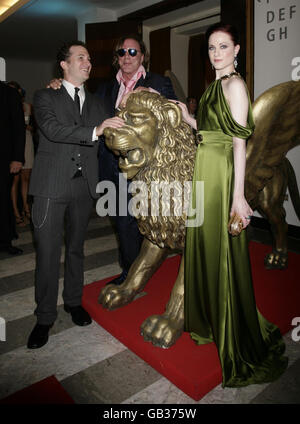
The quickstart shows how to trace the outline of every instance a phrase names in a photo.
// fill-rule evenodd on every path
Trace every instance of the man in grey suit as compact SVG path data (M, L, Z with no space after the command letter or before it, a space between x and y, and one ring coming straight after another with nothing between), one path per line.
M83 282L83 245L88 222L96 193L96 186L98 181L97 142L106 127L117 128L123 126L123 120L117 117L106 119L108 116L104 111L99 100L85 90L84 83L89 77L91 69L90 56L83 42L76 42L63 45L57 56L57 60L63 72L63 87L58 91L43 89L36 92L34 99L34 110L39 132L39 145L32 172L29 193L34 196L32 219L37 250L37 258L35 278L35 294L37 323L29 337L27 346L31 349L38 348L47 343L49 330L57 317L57 303L61 247L65 227L65 265L63 298L65 311L71 314L73 322L77 325L83 326L91 323L91 318L81 305Z

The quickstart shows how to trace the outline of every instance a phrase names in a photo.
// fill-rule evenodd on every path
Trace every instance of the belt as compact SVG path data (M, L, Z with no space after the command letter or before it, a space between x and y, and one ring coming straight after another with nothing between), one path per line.
M82 177L83 176L82 171L83 170L78 169L72 178L75 179L75 178Z
M196 132L196 144L213 144L226 145L230 148L232 148L233 144L232 140L232 136L227 135L221 130L213 130L211 131L201 130Z

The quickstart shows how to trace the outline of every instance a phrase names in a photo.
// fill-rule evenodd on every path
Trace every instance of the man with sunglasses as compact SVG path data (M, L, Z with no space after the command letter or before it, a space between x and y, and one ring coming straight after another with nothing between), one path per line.
M111 81L102 85L98 88L97 92L104 104L110 116L115 116L123 97L129 92L139 87L146 87L155 91L170 99L177 99L172 86L170 79L157 74L146 71L149 60L149 56L144 43L138 35L122 36L118 41L114 52L113 65L118 71L115 78ZM118 211L119 207L119 198L124 205L124 201L129 203L131 196L128 192L126 183L119 185L119 178L124 178L119 176L118 158L106 146L104 142L99 145L99 170L100 180L108 180L113 182L116 186L117 210L117 216L112 217L115 223L120 245L120 262L122 269L122 273L115 279L109 282L114 284L119 285L125 280L130 267L139 253L143 238L139 231L136 220L129 212L127 206L127 213L125 217Z

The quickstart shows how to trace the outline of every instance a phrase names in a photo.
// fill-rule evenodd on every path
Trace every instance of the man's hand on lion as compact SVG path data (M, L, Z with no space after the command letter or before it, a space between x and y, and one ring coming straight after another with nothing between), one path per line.
M118 129L122 127L125 123L125 121L121 118L117 116L114 116L116 117L106 119L106 120L96 127L96 136L98 136L98 137L102 135L105 128L111 128Z

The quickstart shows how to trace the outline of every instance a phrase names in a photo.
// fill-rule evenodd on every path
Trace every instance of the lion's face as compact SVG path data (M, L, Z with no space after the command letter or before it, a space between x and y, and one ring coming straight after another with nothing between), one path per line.
M132 178L143 168L150 162L153 155L156 144L157 134L157 119L153 113L148 109L137 105L133 103L130 103L117 115L123 118L126 124L122 128L118 129L107 128L104 132L107 146L116 154L120 156L119 161L119 166L123 173L126 173L128 180Z

